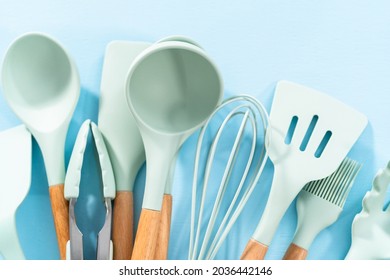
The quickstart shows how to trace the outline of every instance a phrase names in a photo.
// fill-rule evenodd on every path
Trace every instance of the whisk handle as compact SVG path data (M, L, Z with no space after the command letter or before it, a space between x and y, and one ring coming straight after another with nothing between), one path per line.
M283 260L305 260L307 256L308 252L307 250L293 243L291 243L283 258Z
M168 256L168 252L170 233L171 220L172 206L172 195L168 194L164 194L162 206L161 211L161 215L160 226L158 234L155 255L155 260L166 260Z
M144 207L141 211L138 227L134 244L132 256L132 260L152 260L154 259L157 240L161 217L161 211L146 209Z
M265 256L268 249L268 246L263 244L252 238L251 238L247 244L242 254L240 259L243 260L263 260Z

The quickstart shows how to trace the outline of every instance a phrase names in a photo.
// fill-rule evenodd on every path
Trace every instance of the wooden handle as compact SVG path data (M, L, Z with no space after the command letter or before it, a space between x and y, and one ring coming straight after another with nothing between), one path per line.
M305 260L307 256L308 252L307 250L293 243L291 243L283 258L283 260Z
M265 256L268 249L268 246L265 245L251 238L247 244L245 249L241 256L240 260L263 260Z
M114 202L112 231L113 251L113 260L130 260L131 258L133 247L133 193L129 191L118 191L116 195Z
M166 260L168 256L168 252L170 233L171 220L172 206L172 195L168 194L164 194L162 207L161 212L161 217L159 230L157 240L155 255L155 260Z
M153 260L155 255L156 244L161 217L161 212L156 210L142 209L140 217L132 254L132 260Z
M60 258L65 261L66 258L66 244L69 239L69 213L68 209L69 205L68 201L64 198L64 184L54 185L49 187L49 192L54 222L57 238L59 248Z

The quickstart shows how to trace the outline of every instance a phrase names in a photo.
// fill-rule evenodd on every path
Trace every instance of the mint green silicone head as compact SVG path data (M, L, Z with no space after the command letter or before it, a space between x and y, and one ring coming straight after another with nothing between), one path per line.
M177 152L171 163L169 173L165 187L164 194L170 194L172 193L172 189L175 169L178 152ZM157 43L174 41L187 43L198 47L201 48L201 46L196 42L192 39L184 36L176 35L172 35L159 40Z
M68 165L64 188L64 195L67 200L79 197L79 190L81 179L83 162L84 160L84 155L90 131L92 131L93 138L99 161L99 165L101 170L101 174L104 198L108 198L115 199L115 181L112 167L109 155L102 135L95 123L91 122L88 118L81 126L78 133Z
M133 65L127 85L128 95L128 101L134 114L143 126L160 133L169 134L180 134L199 126L211 113L219 102L221 95L221 82L218 73L213 65L205 56L204 52L197 47L183 42L163 42L151 47L138 58ZM170 47L174 44L175 48Z
M28 33L16 39L10 46L6 53L2 68L2 83L6 100L15 113L26 125L36 139L43 153L48 177L49 185L53 185L63 183L65 175L64 160L64 147L67 128L80 94L80 85L78 72L74 63L65 50L59 43L46 35L38 33Z
M362 203L362 210L354 217L352 225L352 240L348 253L345 258L347 260L390 260L390 229L389 225L390 221L390 207L387 200L390 184L390 160L386 166L378 171L373 180L371 189L365 194Z
M328 176L336 170L360 136L368 122L367 117L361 113L338 100L332 96L308 87L288 81L279 81L277 84L270 112L270 125L267 131L268 151L270 159L274 166L274 174L271 188L267 203L259 223L252 237L264 245L269 246L282 218L290 205L303 187L311 181L321 179Z
M160 210L165 185L168 175L171 162L181 145L192 132L201 126L219 104L223 94L222 80L216 67L203 50L197 46L183 41L164 41L155 44L143 51L135 60L129 70L126 86L127 101L139 128L145 147L147 170L145 191L143 203L143 208Z
M31 180L32 150L31 139L31 135L27 130L23 124L0 132L0 175L2 182L0 186L0 251L4 258L9 260L20 259L25 259L24 253L18 238L18 233L16 225L16 211L27 195L30 188Z
M103 65L100 91L98 123L99 128L103 135L114 171L116 186L116 191L133 191L134 182L140 168L145 161L145 154L142 139L132 114L129 110L126 100L125 89L125 83L128 71L130 66L136 57L145 49L151 45L150 43L140 42L118 41L114 41L109 43L106 48Z

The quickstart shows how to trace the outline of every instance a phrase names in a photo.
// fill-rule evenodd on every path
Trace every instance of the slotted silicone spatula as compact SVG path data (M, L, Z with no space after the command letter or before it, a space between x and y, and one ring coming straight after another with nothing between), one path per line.
M270 126L267 132L269 156L274 165L274 176L268 200L260 221L255 231L242 254L241 259L263 259L284 214L291 203L306 183L326 177L336 170L359 137L367 124L367 118L362 114L330 96L310 88L287 81L279 81L276 87L270 115Z

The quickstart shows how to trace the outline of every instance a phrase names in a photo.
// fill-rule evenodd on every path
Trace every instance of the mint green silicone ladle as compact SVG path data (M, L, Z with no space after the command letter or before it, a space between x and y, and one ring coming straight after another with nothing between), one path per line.
M61 259L66 259L66 243L69 238L68 204L64 197L64 188L65 172L64 153L65 143L68 126L80 94L80 84L78 72L75 64L65 49L55 40L45 34L35 33L27 33L16 39L7 50L2 67L2 81L5 99L18 117L26 126L36 140L42 152L48 180L51 204Z
M141 214L132 255L132 259L153 259L155 250L160 221L162 201L171 163L183 142L197 129L201 126L219 104L223 94L222 79L215 65L201 48L193 44L181 41L161 41L144 50L135 60L129 70L126 86L126 93L128 104L139 128L144 144L146 156L146 182Z

